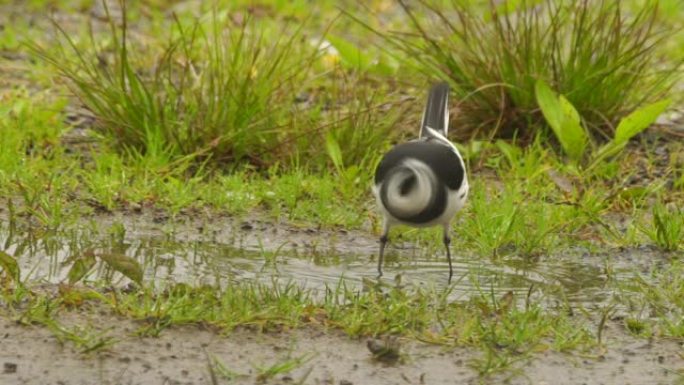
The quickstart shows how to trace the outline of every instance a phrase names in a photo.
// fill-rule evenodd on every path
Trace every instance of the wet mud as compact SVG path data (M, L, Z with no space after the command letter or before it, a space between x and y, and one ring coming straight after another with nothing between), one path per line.
M585 357L548 351L536 354L533 360L523 361L512 371L482 380L468 362L482 354L478 350L466 348L446 348L409 341L401 341L401 361L393 364L376 360L366 347L366 341L349 338L340 332L308 329L268 333L239 329L225 336L194 326L176 327L166 330L157 338L140 338L133 333L137 326L133 322L110 315L93 315L89 320L79 319L86 316L72 314L72 322L107 324L107 335L117 339L116 344L106 350L88 354L79 353L72 345L60 343L50 332L40 327L21 326L0 317L0 336L2 340L0 384L56 384L65 385L88 384L183 384L190 385L213 384L380 384L468 384L491 383L532 384L675 384L683 379L676 372L683 369L682 346L672 341L653 342L632 339L616 334L608 351L602 355ZM294 369L268 376L267 369L277 365L299 360Z
M641 339L627 335L618 321L609 321L604 334L608 343L601 352L564 354L549 350L522 357L501 375L483 378L470 364L485 354L478 349L437 346L401 339L400 361L393 363L375 361L364 339L354 339L338 331L309 327L269 334L242 328L225 333L196 326L170 327L155 338L137 336L138 324L103 310L80 312L68 311L60 314L60 324L87 325L100 331L112 345L87 354L69 342L60 341L46 327L18 325L10 315L0 316L0 384L265 384L467 384L490 383L532 384L672 384L682 381L684 370L684 346L678 341ZM26 229L12 228L7 218L0 219L0 245L20 262L25 280L49 286L65 281L69 257L88 248L115 250L138 260L144 267L146 281L158 284L181 282L220 285L228 281L253 280L293 282L315 290L339 283L341 278L351 287L361 288L365 279L375 279L377 240L367 232L311 229L250 218L186 216L172 219L158 213L124 214L89 218L101 231L81 230L67 234L32 234ZM535 286L549 302L562 298L588 309L601 307L613 294L606 285L609 279L630 279L632 272L648 268L667 259L654 251L647 249L593 254L582 250L532 261L513 258L496 261L455 253L456 274L452 300L465 300L480 287L503 293L510 291L527 292ZM447 266L439 250L399 239L392 244L383 280L395 284L446 287ZM269 376L267 368L294 360L298 362L292 369ZM102 280L101 270L96 268L87 279ZM126 278L119 278L111 283L125 285Z

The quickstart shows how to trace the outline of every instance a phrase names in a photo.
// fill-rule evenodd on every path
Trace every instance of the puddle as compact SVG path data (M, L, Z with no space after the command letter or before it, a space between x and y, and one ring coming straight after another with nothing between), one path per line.
M315 291L339 285L341 279L348 288L362 290L366 280L376 280L376 264L377 242L371 238L345 232L334 233L257 224L233 223L216 226L217 230L208 231L203 224L183 225L170 231L160 231L153 222L130 220L126 223L114 222L105 226L109 230L78 230L56 235L15 229L5 221L0 223L0 248L18 260L24 280L53 284L66 281L72 258L90 250L101 253L111 253L132 257L143 266L145 282L161 287L171 283L204 284L219 286L238 281L292 282ZM534 299L541 298L549 307L566 302L576 305L599 306L610 301L616 284L608 281L632 279L636 267L629 261L621 264L618 259L577 252L573 254L539 258L535 263L512 257L498 261L459 255L454 251L454 276L450 300L463 300L475 295L500 297L511 290L523 299L530 293ZM399 243L389 248L382 281L389 285L443 289L447 287L448 265L441 250L434 256L421 247ZM85 280L111 280L111 285L124 285L129 281L119 274L113 274L99 261Z

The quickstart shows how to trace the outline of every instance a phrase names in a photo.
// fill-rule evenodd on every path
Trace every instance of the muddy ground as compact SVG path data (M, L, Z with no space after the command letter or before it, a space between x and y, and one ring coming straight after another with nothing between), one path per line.
M651 341L626 335L619 321L610 321L605 333L606 349L589 353L541 351L530 357L523 357L502 375L482 379L470 364L484 353L476 348L450 348L406 340L401 341L402 360L395 363L377 362L367 348L367 340L351 338L339 331L314 327L270 333L241 329L223 333L198 326L172 327L163 331L159 337L140 337L135 333L140 324L113 314L108 310L89 309L81 312L61 312L59 322L64 325L88 325L116 341L110 347L85 354L72 341L61 342L45 326L22 326L7 314L0 316L0 384L57 384L61 385L94 384L282 384L467 384L490 383L533 384L669 384L684 383L684 347L681 342L664 340ZM367 233L303 228L285 224L274 225L266 220L188 216L183 220L168 218L159 213L145 212L90 218L105 226L123 222L129 239L167 235L185 241L199 240L248 248L258 244L266 250L286 246L307 253L313 250L373 255L378 242ZM283 371L270 378L261 374L268 366L303 357L304 361L290 371ZM232 373L228 378L209 368L214 359ZM411 242L396 242L394 253L410 254ZM372 270L373 260L366 264Z
M89 354L79 353L70 343L62 344L45 328L37 326L22 326L5 318L0 318L0 384L45 384L66 385L89 384L179 384L196 385L213 383L209 362L214 358L234 374L233 378L222 377L215 369L216 381L221 384L358 384L467 384L490 383L533 384L672 384L683 381L675 371L683 369L682 345L669 341L652 342L627 337L610 327L611 344L604 355L595 357L549 352L538 353L533 359L520 361L519 369L502 376L482 380L468 364L470 360L479 356L480 352L465 348L454 349L408 341L402 343L403 362L385 363L376 361L367 349L365 340L354 340L334 330L309 329L288 331L271 334L241 329L224 336L196 326L177 327L165 330L158 338L135 336L136 323L107 314L87 315L70 314L74 322L80 317L89 317L88 323L112 326L107 334L119 341L106 350ZM259 369L287 361L288 358L305 357L309 359L290 372L278 374L271 378L261 377Z

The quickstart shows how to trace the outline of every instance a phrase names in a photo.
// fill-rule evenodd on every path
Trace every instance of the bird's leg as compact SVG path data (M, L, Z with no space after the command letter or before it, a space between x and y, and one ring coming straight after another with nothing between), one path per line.
M448 262L449 268L449 275L448 282L450 285L453 274L453 270L451 257L450 252L450 247L451 239L449 235L449 227L448 225L444 227L444 231L443 240L446 250L446 254Z
M383 276L382 267L384 255L384 251L387 241L388 243L388 239L387 235L383 234L380 238L380 245L378 263L378 278Z
M387 243L389 239L388 237L389 231L389 227L386 221L383 225L383 232L380 238L380 245L378 261L378 278L382 277L383 273L382 271L382 267L384 256L384 250Z

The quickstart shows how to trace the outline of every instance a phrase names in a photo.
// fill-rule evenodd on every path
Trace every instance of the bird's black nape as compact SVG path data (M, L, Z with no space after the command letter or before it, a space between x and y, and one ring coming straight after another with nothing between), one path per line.
M449 90L449 84L446 82L441 82L432 86L429 92L427 103L423 114L423 118L421 126L421 137L431 136L430 135L429 131L424 128L428 127L436 131L446 137L448 131L449 115L448 104Z

